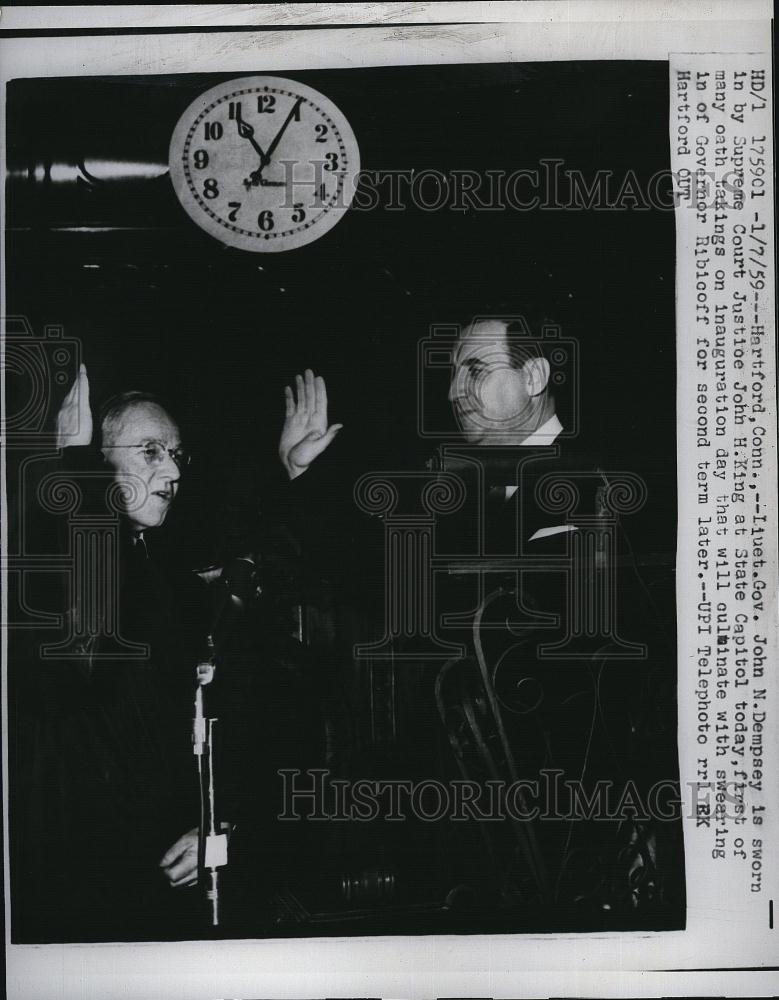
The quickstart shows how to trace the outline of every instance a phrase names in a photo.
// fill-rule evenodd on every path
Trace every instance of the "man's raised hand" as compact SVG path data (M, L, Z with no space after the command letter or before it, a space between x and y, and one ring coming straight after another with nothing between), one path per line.
M290 478L294 479L305 471L315 458L327 448L343 425L335 424L328 426L327 415L327 394L324 379L320 376L315 377L311 370L307 369L304 376L296 375L294 391L289 385L285 389L285 418L279 442L279 457Z
M65 397L56 418L56 447L79 446L88 445L92 442L93 425L89 399L89 384L85 365L82 363L79 368L79 372L71 388Z

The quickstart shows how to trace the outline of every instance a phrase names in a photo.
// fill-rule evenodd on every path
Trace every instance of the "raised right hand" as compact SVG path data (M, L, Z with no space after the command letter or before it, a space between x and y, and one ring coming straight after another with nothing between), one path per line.
M314 460L319 455L329 446L343 425L339 424L328 425L328 403L325 382L321 376L315 377L311 369L306 369L305 376L296 375L296 392L288 385L285 390L285 418L279 442L279 457L291 480L305 471Z
M82 363L73 385L65 397L56 418L56 447L80 446L92 444L93 424L89 398L89 384L85 365Z

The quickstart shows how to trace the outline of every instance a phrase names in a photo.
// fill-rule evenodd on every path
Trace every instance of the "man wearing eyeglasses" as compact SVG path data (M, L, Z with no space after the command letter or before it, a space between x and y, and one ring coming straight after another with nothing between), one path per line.
M93 423L87 370L83 364L56 417L56 443L62 452L56 480L71 484L79 499L77 518L114 532L91 560L82 560L64 603L55 597L66 630L78 638L62 657L50 658L38 651L26 672L21 703L25 753L21 767L22 808L16 822L23 825L17 875L15 926L26 938L36 940L114 940L191 936L201 917L196 896L189 889L197 880L199 793L191 741L194 667L204 654L204 633L212 616L206 584L195 575L149 557L155 551L148 530L162 527L173 505L187 461L176 422L156 398L141 392L125 392L109 401ZM71 530L60 518L59 529Z
M199 789L191 739L196 665L204 656L204 639L215 611L205 578L154 559L154 537L146 533L164 526L188 462L177 423L158 399L143 392L127 392L113 398L101 410L98 426L94 428L86 367L82 366L57 415L56 442L62 450L62 475L71 476L83 495L79 515L119 515L115 602L96 605L98 616L114 614L118 623L112 640L101 626L84 642L83 655L55 661L39 660L27 674L27 762L23 767L25 827L21 880L29 896L22 924L32 940L110 940L202 936L204 911L191 888L197 882ZM327 427L325 383L308 371L288 391L280 454L289 479L296 478L334 438L339 426ZM111 590L111 566L89 565L91 595ZM222 795L219 819L230 820L228 796ZM83 588L71 602L91 602ZM84 621L91 608L71 608Z
M124 486L119 498L125 503L127 522L140 538L145 529L162 526L176 496L182 471L189 462L189 456L181 446L178 427L159 403L141 393L125 393L103 410L101 451L105 459L114 470L117 483Z

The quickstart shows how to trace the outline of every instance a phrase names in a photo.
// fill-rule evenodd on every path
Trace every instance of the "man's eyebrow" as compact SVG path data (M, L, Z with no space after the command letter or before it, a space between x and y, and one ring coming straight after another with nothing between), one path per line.
M180 449L183 447L181 440L177 439L175 444L168 444L168 438L163 436L156 436L150 435L142 438L139 443L139 447L150 444L155 444L175 450Z

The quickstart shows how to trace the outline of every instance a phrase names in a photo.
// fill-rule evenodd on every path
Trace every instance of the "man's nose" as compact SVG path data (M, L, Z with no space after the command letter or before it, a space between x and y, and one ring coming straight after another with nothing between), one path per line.
M177 463L169 452L165 452L165 456L158 474L168 482L172 484L178 482L181 476L181 471Z

